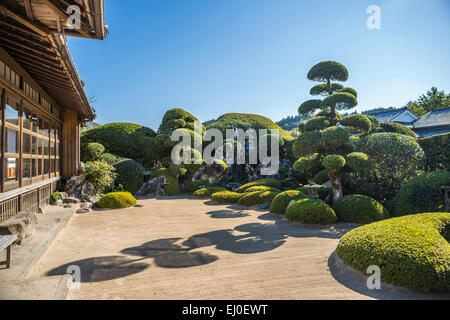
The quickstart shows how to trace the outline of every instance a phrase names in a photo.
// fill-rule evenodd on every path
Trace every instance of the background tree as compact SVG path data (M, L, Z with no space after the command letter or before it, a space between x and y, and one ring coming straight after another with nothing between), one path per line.
M314 66L308 74L308 79L315 81L321 81L326 83L317 85L311 89L310 94L325 96L324 100L315 99L307 101L300 106L299 111L300 115L311 115L316 111L321 110L316 116L299 127L302 132L295 141L293 145L293 153L298 159L294 166L294 170L305 173L316 179L323 176L323 170L326 170L333 189L333 201L335 202L343 196L342 177L344 173L371 167L371 159L365 153L355 153L351 144L349 131L344 126L365 134L372 130L373 123L367 116L355 114L342 118L336 110L347 110L357 106L357 92L351 88L346 88L339 84L331 81L346 81L348 77L348 71L342 64L332 61L325 61Z
M408 102L407 106L416 116L421 117L433 110L445 108L450 107L450 93L446 95L444 91L439 91L437 87L432 87L426 94L420 96L418 100Z

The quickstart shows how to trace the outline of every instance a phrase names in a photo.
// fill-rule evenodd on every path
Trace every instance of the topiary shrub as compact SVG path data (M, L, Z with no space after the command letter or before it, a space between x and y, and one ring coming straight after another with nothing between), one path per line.
M139 162L132 160L123 160L115 165L116 173L117 174L116 179L116 183L122 185L125 190L133 194L137 192L141 187L144 181L144 168Z
M393 213L394 216L400 216L428 212L436 212L444 210L443 194L439 187L446 185L446 186L450 185L450 172L439 171L425 174L410 179L406 184L402 186L399 192L394 199L392 204L394 212Z
M218 191L220 192L213 193L211 197L211 200L218 203L233 204L238 203L239 199L245 194L229 191Z
M114 182L115 174L115 168L105 162L101 161L95 161L91 162L85 162L84 169L87 181L91 182L94 186L97 193L101 193L111 186Z
M417 135L414 132L414 131L407 127L401 124L392 122L386 122L380 124L380 129L379 127L378 132L387 132L396 133L404 135L417 139Z
M328 155L323 159L322 164L327 170L331 171L335 170L339 170L343 168L345 166L346 162L345 158L341 156L337 155Z
M369 169L373 164L371 160L367 154L360 152L355 152L348 154L346 157L346 165L353 170L357 171L365 169Z
M348 131L343 128L335 126L333 127L328 128L322 132L322 140L324 144L336 148L346 144L349 142L349 138L350 136Z
M109 193L101 197L97 204L99 207L104 208L115 209L126 208L134 206L138 203L131 193L127 192L115 192L113 193Z
M424 153L419 144L411 137L395 133L375 133L361 138L356 144L355 149L359 152L363 152L368 155L373 162L373 166L370 169L358 171L354 174L354 180L352 181L354 193L363 194L370 196L382 202L395 196L403 184L407 182L410 178L420 174L424 163Z
M287 219L293 221L297 221L306 224L319 224L323 225L337 223L338 219L332 208L325 203L321 201L312 199L304 199L296 201L287 207L285 215Z
M304 130L307 131L318 131L322 130L326 128L330 125L330 122L327 117L321 116L316 116L305 123Z
M348 195L340 199L334 204L333 208L340 221L344 222L353 223L365 224L374 222L382 220L388 218L389 214L387 210L379 202L374 199L367 196L361 195Z
M112 166L114 166L120 162L125 160L129 160L131 159L121 157L110 153L104 153L100 156L99 160L107 163Z
M318 172L322 167L321 162L322 158L318 153L314 153L306 156L299 159L294 163L293 168L295 171L303 173L314 172Z
M337 254L345 263L365 273L369 266L376 265L381 268L381 281L404 287L413 290L418 290L428 292L432 290L450 292L450 243L444 237L450 225L450 213L426 213L424 214L407 216L385 220L360 227L351 231L342 237L337 248Z
M280 189L282 188L281 182L279 180L271 178L266 178L268 179L262 179L247 183L236 189L236 192L241 193L245 191L247 189L251 187L260 186L265 186Z
M370 132L372 129L372 123L370 119L367 116L359 114L353 114L343 118L340 122L343 125L347 127L355 128L358 132Z
M432 171L441 170L450 168L450 133L442 134L430 137L424 138L419 139L418 142L424 151L426 155L426 171Z
M277 188L270 187L264 186L254 186L249 188L244 191L246 193L257 191L270 191L281 192L281 190Z
M270 212L278 214L285 214L286 209L293 200L298 200L306 198L306 197L301 191L295 190L289 190L278 194L273 200L270 207Z
M193 194L194 198L210 198L212 194L222 191L227 191L227 189L226 188L218 187L208 187L195 191Z
M239 199L238 204L242 206L250 207L255 205L268 203L270 204L275 197L275 196L279 194L279 192L269 191L256 191L254 192L246 193Z
M329 180L328 172L326 169L321 171L314 176L313 181L314 182L317 184L322 185L328 182Z
M318 152L321 141L322 134L318 131L307 131L300 134L294 142L293 147L293 154L297 159L308 155L313 154Z
M169 196L175 196L180 194L180 190L179 183L176 177L175 177L171 174L167 168L157 168L152 174L152 178L155 178L160 176L164 176L169 180L169 184L164 186L164 190L166 195Z
M92 161L96 161L100 159L105 150L105 148L102 144L94 142L92 143L88 143L83 145L81 149L81 161L85 162Z

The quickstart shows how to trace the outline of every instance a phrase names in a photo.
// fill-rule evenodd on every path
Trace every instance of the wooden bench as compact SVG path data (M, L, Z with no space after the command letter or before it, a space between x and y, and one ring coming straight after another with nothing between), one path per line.
M1 252L5 249L7 250L6 265L6 267L7 269L11 267L11 249L13 244L17 239L17 235L10 235L6 236L0 236L0 252Z

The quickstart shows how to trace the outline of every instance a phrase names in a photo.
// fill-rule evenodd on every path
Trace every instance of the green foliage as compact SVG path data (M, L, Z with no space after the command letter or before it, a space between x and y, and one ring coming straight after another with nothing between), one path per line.
M138 162L133 160L124 160L115 165L116 173L117 174L116 179L117 184L121 184L123 186L124 190L129 192L133 194L139 190L143 184L144 180L144 169L142 165Z
M321 201L312 199L304 199L296 201L287 207L285 215L287 219L293 221L297 221L306 224L319 224L323 225L337 223L338 219L332 208L326 204Z
M257 130L263 129L267 129L269 134L271 129L279 130L279 134L281 139L287 140L291 140L293 139L289 132L285 131L268 118L258 115L253 114L235 113L227 113L218 118L217 121L210 125L209 125L207 129L215 128L221 131L225 139L227 129L232 129L233 124L238 128L244 130L244 132L249 129L253 129Z
M266 186L254 186L250 187L243 192L247 193L257 191L270 191L281 192L281 190L280 189Z
M236 192L241 193L245 192L248 188L258 186L265 186L280 189L282 188L281 182L276 179L269 178L265 179L262 179L247 183L237 189Z
M365 115L371 122L372 126L372 130L373 132L377 131L380 127L381 126L381 122L375 117L371 115Z
M119 156L133 159L143 164L144 166L151 167L157 158L157 154L155 150L154 139L156 135L152 129L135 124L127 123L111 123L106 125L97 127L86 131L82 133L81 138L82 145L83 145L93 142L101 143L105 148L106 152L118 155Z
M379 202L374 199L367 196L361 195L348 195L340 199L334 204L333 208L340 221L350 223L354 223L365 224L374 222L379 221L385 219L389 217L389 213Z
M273 200L270 207L270 212L280 214L285 214L286 209L290 203L294 200L298 200L306 198L306 197L301 191L295 190L289 190L278 194Z
M308 116L312 115L314 112L316 110L320 108L322 100L314 99L304 102L298 109L298 111L299 115Z
M330 126L330 122L327 117L320 116L316 116L305 123L304 130L307 131L319 131L324 129Z
M308 118L310 117L298 115L296 116L288 116L277 122L275 123L283 129L289 131L290 131L299 127L300 122L310 119Z
M323 100L321 104L321 108L325 108L327 107L334 106L338 110L346 110L354 108L358 103L358 102L355 96L349 93L345 92L340 92L335 94L334 94L327 97Z
M345 66L337 62L333 61L324 61L319 63L312 67L307 76L308 80L324 82L329 80L334 81L340 81L342 82L348 80L348 72Z
M294 155L297 159L310 154L317 153L320 145L322 134L318 131L307 131L300 134L294 142L293 147L293 151Z
M327 96L329 93L327 84L319 84L315 86L310 90L310 94L314 96L319 95ZM331 86L331 90L332 94L336 93L340 91L344 88L341 84L336 83L332 83Z
M82 145L81 152L81 161L85 162L92 161L96 161L100 159L105 150L105 148L103 145L99 143L94 142L92 143L88 143L84 145Z
M404 135L393 133L375 133L361 138L356 144L355 149L368 155L372 160L374 164L371 169L358 171L354 175L355 178L354 183L356 193L368 195L382 202L395 196L401 186L405 183L412 177L421 173L424 157L424 152L413 138Z
M342 128L335 126L333 127L328 128L322 132L322 140L324 144L336 148L344 145L349 143L349 135L348 131Z
M193 195L195 199L196 198L210 198L214 193L223 191L227 191L227 189L226 188L218 187L208 187L206 188L205 188L195 191Z
M439 291L450 292L450 244L444 236L450 225L450 213L426 213L419 215L414 215L390 219L363 226L351 231L342 237L337 248L337 254L345 263L365 273L369 266L376 265L381 268L381 281L404 287L413 290L418 290L426 292L432 291Z
M388 122L384 123L381 123L380 127L377 132L389 132L401 134L408 136L409 136L416 139L417 137L413 130L401 124L392 122Z
M355 90L352 88L346 87L341 90L340 91L340 92L352 94L350 95L353 95L356 99L358 95L356 91L357 90Z
M166 195L169 196L174 196L179 195L180 191L179 183L176 177L175 177L171 174L170 173L169 169L165 168L157 168L152 174L152 178L161 177L159 176L164 176L169 180L169 184L164 186L164 190Z
M115 155L115 154L108 153L104 153L100 156L99 160L107 163L112 166L114 166L120 162L125 160L129 160L129 159Z
M340 122L343 126L348 126L356 129L360 132L370 132L372 129L372 123L370 119L367 116L358 114L353 114L343 118Z
M250 207L255 205L268 203L270 204L275 197L279 194L279 192L271 191L256 191L254 192L246 193L239 199L238 204L242 206Z
M414 101L410 101L407 105L410 111L414 113L418 118L422 117L429 112L438 109L446 108L450 106L450 93L446 95L444 91L439 91L437 87L433 87L424 95L420 96L418 100Z
M57 190L51 194L51 198L53 201L54 202L59 201L57 200L62 200L62 197L59 191Z
M171 109L166 112L164 116L161 124L158 130L158 134L164 134L170 136L174 130L182 128L188 129L194 132L194 122L199 120L197 118L188 112L180 108L174 108L176 109ZM203 134L205 129L202 124L201 129Z
M360 170L365 169L369 169L373 164L372 160L367 156L367 154L360 152L355 152L348 154L346 157L346 165L353 170L357 171Z
M115 174L114 172L115 168L107 163L102 161L95 161L91 162L86 162L84 168L86 176L87 181L91 182L94 186L97 192L101 193L109 187L114 183Z
M426 155L426 171L432 171L446 169L450 168L450 133L447 133L425 138L417 140L424 151Z
M102 208L117 209L126 208L134 206L138 203L131 193L127 192L115 192L113 193L109 193L101 197L102 198L98 201L97 205Z
M393 202L394 216L400 216L428 212L436 212L444 210L444 204L442 191L440 189L441 186L450 186L450 172L439 171L421 175L410 179L406 184L402 186L399 192L394 199Z
M345 158L341 156L337 155L328 155L323 159L322 164L328 171L336 171L341 169L345 166L346 162Z
M325 169L326 170L322 170L315 175L313 179L313 181L317 184L322 185L329 181L328 171Z
M229 191L222 191L214 193L211 197L211 200L218 203L222 203L233 204L238 203L239 199L245 194Z

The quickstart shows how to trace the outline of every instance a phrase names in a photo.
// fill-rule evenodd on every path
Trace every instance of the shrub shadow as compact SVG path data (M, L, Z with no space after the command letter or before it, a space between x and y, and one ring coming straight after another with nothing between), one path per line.
M249 214L244 212L244 210L236 211L238 210L218 210L214 211L207 212L207 213L211 218L222 219L236 218L240 218L249 216Z

